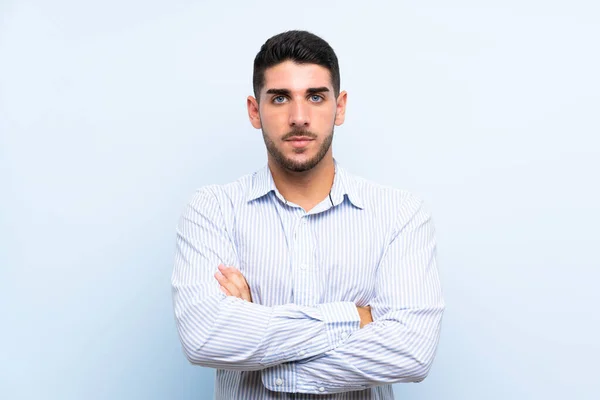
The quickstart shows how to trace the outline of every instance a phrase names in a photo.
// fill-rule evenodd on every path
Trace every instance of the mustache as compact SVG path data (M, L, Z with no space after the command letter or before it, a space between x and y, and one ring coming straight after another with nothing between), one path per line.
M305 130L293 130L283 136L282 140L289 140L295 137L307 137L311 139L316 139L317 135L309 131Z

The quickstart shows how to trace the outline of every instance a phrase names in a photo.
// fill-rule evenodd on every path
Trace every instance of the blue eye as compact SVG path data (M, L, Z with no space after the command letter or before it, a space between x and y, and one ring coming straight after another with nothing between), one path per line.
M286 99L285 96L278 96L273 99L273 103L277 103L280 104L284 102L285 102Z
M316 102L320 102L324 99L319 95L313 95L311 96L310 97L311 101Z

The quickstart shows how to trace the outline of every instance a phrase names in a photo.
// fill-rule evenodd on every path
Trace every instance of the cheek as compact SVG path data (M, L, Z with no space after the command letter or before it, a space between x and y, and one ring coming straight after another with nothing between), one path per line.
M261 113L261 123L263 127L271 132L276 133L280 130L284 130L287 128L288 118L287 114L282 110L266 110Z
M335 119L335 109L323 108L316 111L311 118L313 125L315 125L327 127L333 124Z

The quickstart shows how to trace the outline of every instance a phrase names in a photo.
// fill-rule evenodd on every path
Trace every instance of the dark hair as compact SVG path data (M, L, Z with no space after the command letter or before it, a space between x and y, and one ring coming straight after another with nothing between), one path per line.
M340 77L338 61L336 54L329 44L321 38L307 31L292 30L278 34L270 38L263 44L254 61L253 82L253 88L255 96L258 101L260 92L264 84L265 79L264 74L266 69L288 60L301 64L316 64L327 68L330 72L331 80L336 98L340 91Z

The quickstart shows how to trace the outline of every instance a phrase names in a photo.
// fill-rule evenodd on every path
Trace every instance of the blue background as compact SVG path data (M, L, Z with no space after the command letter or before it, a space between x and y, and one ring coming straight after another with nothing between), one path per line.
M95 1L5 1L0 2L0 399L211 399L214 371L189 365L181 350L172 311L170 281L177 219L186 201L199 185L229 182L260 167L267 161L261 134L248 123L244 100L251 91L252 60L265 39L286 29L308 29L328 40L340 58L343 88L349 92L346 124L335 131L334 155L352 173L422 195L433 214L438 232L439 263L447 305L438 354L430 376L421 384L396 385L399 399L596 399L599 395L599 211L600 7L595 1L310 2Z

